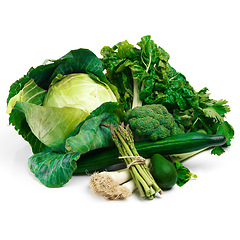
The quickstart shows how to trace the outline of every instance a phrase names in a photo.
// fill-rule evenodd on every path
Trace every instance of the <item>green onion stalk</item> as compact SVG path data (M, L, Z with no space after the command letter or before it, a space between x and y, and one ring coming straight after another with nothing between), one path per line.
M111 124L109 128L111 132L112 138L115 144L118 149L120 156L125 162L128 168L142 198L151 199L155 198L156 193L162 194L163 192L157 184L148 169L145 164L145 159L140 156L137 151L134 142L134 138L131 130L129 125L124 126L124 122L116 128Z

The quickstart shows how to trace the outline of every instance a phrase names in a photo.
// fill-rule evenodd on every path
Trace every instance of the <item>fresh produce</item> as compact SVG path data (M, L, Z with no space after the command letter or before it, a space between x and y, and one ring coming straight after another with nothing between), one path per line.
M191 153L196 151L211 147L224 145L226 141L225 135L208 135L204 133L191 132L183 134L171 136L164 139L153 142L149 141L136 142L135 146L139 154L145 158L148 158L157 153L164 155L180 154L185 153ZM98 150L90 152L82 156L81 161L78 161L78 166L74 173L76 175L85 173L86 172L91 172L96 171L107 168L108 166L119 163L120 161L118 158L118 152L116 148L108 148L106 151L102 150ZM182 160L187 158L186 157L182 157Z
M177 172L177 180L176 184L181 187L182 186L192 178L197 178L197 175L190 172L190 170L184 166L183 165L183 164L178 161L175 161L174 164L175 168Z
M149 199L155 198L156 193L162 193L161 188L157 184L147 168L145 164L145 160L138 153L134 144L134 138L129 125L126 126L122 123L116 128L110 125L111 134L116 146L118 149L119 153L127 165L127 169L128 168L141 196L141 197Z
M74 73L66 76L58 75L56 82L51 84L44 98L43 105L44 106L60 108L66 107L73 108L81 109L89 115L89 114L103 103L106 102L117 102L116 96L115 96L110 88L105 83L100 81L92 76L91 78L89 74L83 73Z
M178 177L177 172L173 164L162 156L163 155L158 154L154 154L151 158L151 167L150 171L156 182L162 189L170 189L176 184Z
M151 36L144 36L136 47L126 41L120 42L112 47L104 46L101 51L102 58L100 59L88 49L81 49L73 50L56 60L49 60L35 68L30 68L28 73L11 85L7 102L7 112L9 116L9 122L32 147L33 154L28 161L29 168L37 178L47 187L61 187L69 181L73 174L81 174L107 168L111 165L120 162L133 162L137 155L145 158L157 153L163 155L169 159L181 159L173 162L178 175L177 185L183 185L194 175L179 162L197 151L207 148L212 148L211 153L220 155L224 152L224 148L231 145L231 140L234 136L234 129L226 120L226 115L230 110L226 100L214 100L210 98L207 87L197 91L192 87L183 74L176 71L169 63L169 54L151 40ZM154 198L156 192L160 191L154 179L145 167L143 159L141 163L130 167L130 172L140 168L144 171L131 173L141 195L149 199ZM121 141L122 135L117 130L118 140L124 147L115 147L116 139L112 138L113 134L107 126L111 126L111 129L118 129L123 121L133 130L132 142L129 147L125 138L125 144ZM120 148L124 159L118 159ZM147 178L143 177L143 181L138 180L147 172ZM126 146L130 148L130 152L125 152ZM133 139L137 140L132 148ZM159 108L163 114L159 116ZM115 198L114 192L111 198ZM184 154L180 156L175 154Z
M127 41L119 42L112 47L106 46L101 49L103 67L106 69L106 74L110 82L117 86L120 96L120 101L124 103L126 108L130 109L143 104L163 104L173 116L176 121L183 126L185 132L194 132L201 131L210 134L222 134L226 136L227 140L225 146L230 146L234 133L232 126L225 120L226 113L230 112L230 108L225 99L218 100L211 99L207 87L197 92L193 88L182 73L176 71L169 63L169 54L154 42L149 35L141 38L136 47ZM220 155L225 151L221 145L213 148L212 153Z
M103 47L101 51L103 67L107 70L106 75L110 81L117 87L120 95L120 100L124 103L126 108L130 109L143 104L152 104L156 97L156 90L154 86L157 81L159 87L167 85L169 80L167 71L168 67L169 54L160 47L157 46L150 38L150 36L144 36L137 45L139 47L135 47L127 41L120 42L113 46L112 48L108 46Z
M98 173L97 172L93 174L92 175L89 182L91 188L93 192L104 197L105 198L109 200L117 200L124 199L131 195L136 188L134 181L131 177L130 171L127 168L122 170L118 171L111 172L105 171Z
M134 181L128 168L127 168L116 171L109 171L95 172L91 175L89 183L91 189L94 193L103 197L108 200L121 200L125 199L131 195L135 191L137 187ZM167 160L159 154L154 154L151 159L145 159L145 163L146 167L151 166L150 170L152 174L155 178L161 188L166 189L171 189L176 183L178 186L182 186L192 178L197 178L197 176L191 173L189 169L183 166L180 162L176 161L172 163ZM161 162L164 161L163 168ZM156 176L153 175L156 174Z
M151 105L139 106L132 109L128 111L125 115L125 120L129 125L131 129L134 133L135 139L142 139L146 140L148 139L154 141L178 134L184 133L184 131L180 129L178 125L175 121L173 117L163 105L159 104L153 104Z
M92 106L98 107L103 103L109 101L114 102L118 101L107 83L108 82L105 76L102 72L102 66L100 61L91 51L83 49L71 51L59 59L48 64L42 65L36 68L31 68L25 76L17 81L11 86L9 94L7 111L10 115L9 121L15 128L31 145L34 153L42 152L47 147L51 147L52 142L54 142L54 148L57 144L57 151L60 145L65 139L92 111ZM90 73L90 75L84 74L71 74L79 72ZM57 143L55 138L60 138ZM92 95L92 97L86 94Z
M9 121L23 138L30 143L34 155L30 157L28 163L31 170L40 181L45 185L49 187L59 187L68 182L77 167L77 161L81 155L94 149L113 145L109 129L99 127L103 123L110 123L118 125L120 119L123 114L123 109L121 105L117 100L118 95L116 87L110 84L104 74L101 62L91 51L84 49L70 51L70 52L57 60L54 60L49 63L41 65L36 68L31 68L27 74L11 85L8 99L7 112L10 114Z
M137 187L134 181L128 168L127 168L116 171L109 171L95 172L91 177L89 183L90 183L90 187L94 193L98 194L109 200L120 200L125 199L132 194ZM146 167L148 167L150 163L150 159L146 159L145 163Z

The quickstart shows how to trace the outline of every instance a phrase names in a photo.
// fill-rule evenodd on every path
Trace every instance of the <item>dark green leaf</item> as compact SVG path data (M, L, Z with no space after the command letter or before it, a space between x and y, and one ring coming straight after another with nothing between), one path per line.
M106 113L101 114L101 115L91 118L84 122L80 129L79 133L76 136L70 137L66 140L66 144L65 147L68 152L77 152L86 153L92 150L104 147L107 147L113 144L110 131L107 127L103 126L102 125L102 124L106 124L110 125L112 123L116 126L118 125L118 121L113 115Z
M138 52L135 47L131 44L128 43L128 41L123 41L125 42L120 42L118 45L118 53L120 58L132 59L134 61L137 57Z
M66 154L57 153L53 152L41 152L30 157L28 162L30 169L35 175L45 186L50 187L60 187L67 183L71 178L73 173L76 169L77 165L76 161L80 158L80 153Z
M159 93L155 91L156 83L159 89L159 82L162 84L166 84L168 80L166 71L167 67L167 62L170 56L165 51L154 43L150 36L144 36L137 45L141 48L140 49L130 44L126 41L121 42L115 45L111 48L109 47L105 47L101 50L103 66L107 71L107 76L110 80L111 83L118 87L122 102L124 102L127 109L132 108L131 107L135 93L139 94L134 87L134 83L137 79L138 91L140 94L140 99L145 103L153 103L157 95L159 97Z
M104 113L108 113L115 116L116 117L118 121L122 121L124 113L124 108L123 104L122 104L118 102L107 102L102 104L98 107L98 108L91 112L90 116L87 118L95 117L100 115Z
M211 154L218 155L219 156L225 152L225 150L220 146L216 146L212 149Z
M123 105L119 103L113 102L109 102L103 104L98 108L92 112L90 116L82 123L79 126L78 134L74 136L67 138L65 147L68 152L81 152L81 154L88 152L92 150L113 145L113 143L110 131L107 127L103 126L103 124L109 125L112 124L117 127L119 123L123 118Z
M106 46L101 49L101 55L104 57L101 60L103 64L104 69L106 69L110 72L114 71L119 65L121 63L126 59L124 59L120 58L119 55L114 49L107 46Z
M86 72L84 73L91 72L102 80L106 78L103 72L102 62L98 59L94 53L87 49L76 49L78 50L73 50L71 51L61 58L62 62L62 63L57 66L54 71L51 77L51 81L53 79L59 74L65 75L73 73Z
M227 139L226 143L229 147L231 145L230 143L232 138L234 137L234 130L232 126L226 121L224 121L220 123L217 130L216 134L223 134Z
M176 75L171 77L168 88L165 92L167 96L164 101L163 104L167 106L170 109L178 109L182 111L186 110L193 107L193 108L197 108L198 106L198 99L196 94L194 90L187 80L186 80L185 76L180 73L176 73Z
M189 169L182 165L183 164L177 161L175 161L174 164L177 171L178 178L177 181L177 185L181 187L182 186L188 182L191 178L197 178L197 176L196 175L191 173Z
M49 86L52 80L59 74L65 75L65 74L85 72L86 73L90 72L98 77L103 81L107 81L105 76L103 72L103 67L101 62L96 55L87 49L76 49L78 50L73 50L57 60L52 60L51 63L41 65L36 68L31 68L27 74L23 77L14 83L12 85L9 92L8 101L20 91L27 82L31 79L33 79L37 85L46 90Z
M168 54L161 48L158 48L157 43L156 45L152 39L151 41L151 37L152 36L148 35L143 37L142 36L141 41L136 45L140 46L141 50L141 59L143 64L146 68L147 72L155 64L159 62L159 58L167 62L169 58Z

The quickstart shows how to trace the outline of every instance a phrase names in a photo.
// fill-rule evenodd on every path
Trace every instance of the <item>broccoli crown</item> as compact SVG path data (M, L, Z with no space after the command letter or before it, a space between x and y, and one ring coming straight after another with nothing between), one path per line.
M138 138L145 138L155 141L166 138L166 137L178 134L183 133L183 132L175 121L171 113L168 112L167 108L160 104L153 104L151 105L147 105L136 107L128 111L125 115L125 121L128 123L134 134Z

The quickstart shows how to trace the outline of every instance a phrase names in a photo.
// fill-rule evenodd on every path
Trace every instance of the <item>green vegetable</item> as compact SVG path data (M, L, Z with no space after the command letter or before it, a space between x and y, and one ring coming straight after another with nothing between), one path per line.
M145 164L145 160L138 153L134 144L134 139L131 130L127 124L126 128L123 123L116 128L111 125L110 126L112 137L121 156L124 160L128 167L132 177L135 183L142 198L151 199L155 198L155 194L159 192L161 195L162 191L161 188L157 185L154 179L147 168Z
M21 102L16 102L14 109L21 111L24 115L26 119L28 125L31 130L32 134L34 134L42 144L57 151L61 151L62 148L64 148L64 142L68 135L73 132L80 122L84 120L88 116L85 112L80 109L70 108L65 107L61 108L45 107L36 105L31 103Z
M192 178L197 178L197 176L196 175L191 173L189 169L183 166L181 162L175 161L174 164L175 167L177 172L177 185L181 187L182 186Z
M113 48L106 46L101 49L103 67L107 70L106 74L110 82L116 86L117 86L120 96L120 100L125 104L126 109L130 109L143 104L153 103L153 99L155 98L155 82L158 82L159 86L167 84L168 80L167 71L166 73L169 56L168 53L154 43L150 36L144 36L139 43L137 43L139 48L135 47L126 41L120 42L112 47Z
M136 142L135 145L138 152L142 157L148 158L157 153L164 155L178 154L196 151L208 147L220 146L226 143L226 139L224 135L209 135L202 133L194 132L189 133L181 134L165 138L165 139L154 142L150 141ZM107 168L108 166L121 162L118 158L118 151L114 148L108 148L106 149L102 149L95 151L90 152L83 156L82 155L81 161L78 161L78 166L74 174L82 174L86 172L91 172Z
M136 139L141 138L146 140L148 139L154 141L178 134L184 133L179 127L175 121L173 117L163 105L159 104L153 104L151 105L147 105L139 107L135 107L134 109L128 111L125 116L125 120L129 125L131 129L134 133Z
M63 76L58 77L57 82L51 85L46 94L44 99L43 106L46 106L60 108L65 107L81 109L89 115L89 114L103 103L106 102L115 102L117 101L116 97L111 90L108 85L101 81L97 78L91 77L85 73L73 73L75 74L70 74L65 77Z
M11 85L7 102L7 112L9 115L9 121L23 138L30 143L34 154L29 160L29 166L31 170L42 183L49 187L59 187L66 183L71 177L77 166L76 162L82 154L95 149L114 145L109 130L101 127L102 123L117 125L122 117L123 113L123 107L116 101L119 97L116 87L109 82L103 72L103 68L100 60L90 51L86 49L77 49L70 52L57 60L41 65L36 68L31 68L27 74Z
M112 92L117 93L116 87L110 84L103 73L101 61L90 51L86 49L80 49L71 51L64 56L47 64L40 65L36 68L31 68L27 74L11 85L7 102L8 104L7 111L10 115L9 119L9 123L13 125L18 132L25 140L29 142L34 153L41 152L52 147L52 143L48 144L49 140L51 142L60 137L62 140L81 122L87 117L92 109L92 106L96 107L107 101L117 101L118 95L114 96ZM53 144L53 148L59 150L64 141ZM87 93L92 95L91 101L85 97ZM58 127L60 131L51 132L51 128L55 128ZM68 124L71 129L64 130ZM60 108L66 107L63 112ZM64 93L64 99L60 96ZM81 89L77 88L80 83ZM43 138L48 140L42 142ZM90 88L86 83L90 83ZM84 94L82 98L80 94ZM87 77L86 73L90 74ZM76 106L76 100L78 103Z
M151 166L150 171L156 182L162 189L170 189L176 184L178 177L177 172L173 164L162 156L163 155L158 154L154 154L151 158Z
M41 152L30 157L29 160L29 165L30 169L35 175L45 186L50 187L60 187L67 183L76 169L77 165L76 161L79 159L80 155L79 153L65 154L56 153L52 152Z
M128 168L124 168L116 171L110 171L94 172L91 177L89 183L91 188L93 192L109 200L121 200L125 199L130 196L137 187L133 180L130 172ZM165 158L159 154L154 154L151 159L146 159L145 163L148 168L151 164L150 171L158 185L163 189L170 189L176 184L181 187L192 178L197 178L197 176L191 173L189 169L183 166L180 162L176 161L172 163Z
M59 187L68 182L73 173L81 173L107 167L116 161L117 149L113 150L114 143L111 137L111 131L104 126L112 124L116 128L123 120L124 112L139 106L162 104L174 118L166 116L167 123L158 125L155 120L149 118L153 116L148 113L148 121L150 128L144 130L142 124L146 120L140 119L137 124L139 131L146 138L154 140L179 133L179 129L184 130L185 134L168 137L159 142L143 142L138 146L139 154L153 154L160 149L164 153L178 153L198 150L204 147L214 146L212 153L220 155L225 151L222 147L230 146L234 133L232 126L225 120L226 114L230 109L225 99L217 101L210 98L206 88L196 92L183 75L176 71L169 63L169 54L152 41L150 36L144 36L136 47L126 41L118 43L112 47L105 47L101 49L102 59L97 58L89 49L81 49L73 50L56 60L48 61L35 68L30 68L27 74L11 85L7 102L7 112L9 116L9 123L13 125L17 131L30 145L34 154L29 160L28 164L31 170L42 183L50 187ZM200 135L194 132L208 133L208 135ZM165 126L164 131L159 131L160 126ZM148 132L155 127L154 132ZM148 135L142 133L146 130ZM101 157L107 153L106 158ZM109 159L111 155L113 159Z
M49 187L59 187L63 185L69 181L73 173L76 169L77 165L76 161L81 161L81 155L90 151L96 149L108 146L113 146L113 142L111 139L111 135L110 130L102 126L104 124L110 124L117 126L119 122L118 118L121 112L121 105L111 102L113 103L105 103L91 113L84 121L80 123L72 133L66 138L65 143L60 150L56 152L51 149L46 150L42 152L34 154L31 158L30 156L28 163L31 170L40 181L44 184ZM44 164L44 171L42 171L42 167ZM78 156L72 159L71 156ZM66 176L65 172L69 173ZM63 147L65 148L63 153ZM61 163L62 160L64 164ZM51 168L54 167L54 170Z
M93 173L91 177L89 182L91 190L95 193L109 200L121 200L125 199L132 194L135 189L137 188L135 183L128 168L124 168L117 171L107 171L97 172ZM150 163L150 159L146 159L145 165L148 167Z
M120 95L120 101L124 103L127 110L139 106L149 104L163 104L174 117L178 124L184 126L184 132L194 132L201 131L210 134L222 134L226 136L227 140L224 147L231 145L231 140L234 136L234 132L233 128L225 119L226 113L230 112L230 108L227 104L227 100L214 100L209 97L208 89L204 88L197 92L182 73L176 71L169 63L169 54L154 42L149 35L142 37L136 47L126 41L120 42L112 47L104 46L101 51L103 67L106 69L108 80L117 87ZM211 153L219 155L224 152L223 146L214 147Z

